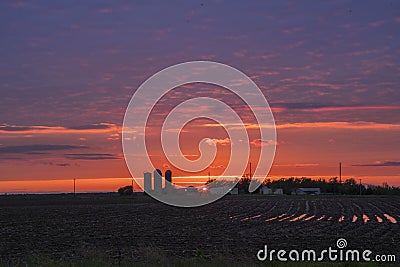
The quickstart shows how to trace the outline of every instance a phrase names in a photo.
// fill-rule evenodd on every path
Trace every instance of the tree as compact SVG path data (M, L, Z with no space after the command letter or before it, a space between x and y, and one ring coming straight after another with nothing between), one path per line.
M132 186L125 186L120 188L119 187L118 192L121 196L126 195L131 195L133 194L133 190Z

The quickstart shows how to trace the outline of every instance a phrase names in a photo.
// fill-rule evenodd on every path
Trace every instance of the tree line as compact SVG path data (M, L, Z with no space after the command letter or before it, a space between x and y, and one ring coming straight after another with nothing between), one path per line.
M273 190L279 188L283 189L284 194L290 194L299 188L320 188L321 193L326 194L358 195L360 194L365 195L400 195L400 187L390 186L386 183L379 185L373 185L357 183L357 181L353 178L349 178L342 182L339 181L337 177L333 177L327 180L322 178L317 179L313 179L306 177L296 178L298 177L292 177L288 178L282 178L275 180L268 179L263 182L263 186L267 186ZM238 187L240 193L248 193L249 182L252 181L246 176L239 180ZM260 187L254 192L255 193L259 193Z
M340 182L337 177L333 177L327 180L322 178L317 179L313 179L306 177L296 178L298 177L292 177L288 178L281 178L277 180L266 179L262 184L262 186L266 186L274 190L280 188L282 189L284 194L290 195L299 188L320 188L320 193L325 194L352 195L400 195L400 187L390 186L386 183L379 185L360 184L353 178L346 179L344 182ZM243 176L238 182L236 186L240 194L246 194L250 192L248 190L251 179L247 176ZM217 187L226 185L227 181L211 179L205 183L213 187ZM121 195L132 195L133 193L132 186L125 186L118 189L118 193ZM260 185L256 191L252 194L259 194L261 186Z

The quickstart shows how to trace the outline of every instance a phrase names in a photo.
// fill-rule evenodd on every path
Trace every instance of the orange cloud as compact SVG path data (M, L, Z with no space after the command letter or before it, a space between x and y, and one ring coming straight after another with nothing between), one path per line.
M275 144L275 145L279 144L275 141L273 140L268 140L254 139L254 140L250 142L250 144L255 146L257 147L273 145Z
M294 164L276 164L273 166L280 167L316 167L321 165L317 163L296 163Z
M313 122L309 123L294 123L280 124L276 126L278 129L299 128L316 128L337 129L343 129L366 130L364 129L373 130L400 130L400 124L389 124L369 122Z
M208 139L207 138L206 143L210 145L212 144L225 146L230 144L231 142L229 138L224 138L226 139Z
M366 129L373 130L400 130L400 124L388 124L382 123L366 122L360 121L358 122L312 122L294 123L290 123L276 124L276 129L312 128L338 129L349 129L362 130ZM242 125L228 124L207 123L202 126L213 127L228 127L233 130L238 128ZM245 128L248 129L270 128L274 125L270 124L265 125L257 124L244 124Z
M301 107L289 108L284 106L280 107L273 107L271 108L273 112L282 112L290 110L299 110L307 112L319 112L340 111L345 111L366 110L372 110L370 109L379 110L396 110L400 109L400 106L382 106L376 105L374 106L338 106L306 107Z
M213 165L208 168L213 169L225 169L225 166L223 165L217 165L215 166Z

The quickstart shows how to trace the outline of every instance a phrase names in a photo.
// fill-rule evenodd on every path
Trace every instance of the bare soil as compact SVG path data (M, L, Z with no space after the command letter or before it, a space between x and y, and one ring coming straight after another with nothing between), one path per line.
M394 254L400 257L400 197L376 196L364 197L354 196L227 196L216 202L199 208L177 208L160 203L146 196L136 196L128 197L93 195L80 195L75 197L68 195L56 196L0 196L0 260L30 257L36 255L59 259L97 257L141 259L158 255L176 258L199 256L207 258L220 257L231 259L247 258L255 259L257 251L265 245L272 249L326 249L330 246L335 248L337 238L346 238L349 249L369 249L376 253ZM306 215L296 220L302 213ZM366 215L369 220L364 222ZM355 215L358 219L353 222Z

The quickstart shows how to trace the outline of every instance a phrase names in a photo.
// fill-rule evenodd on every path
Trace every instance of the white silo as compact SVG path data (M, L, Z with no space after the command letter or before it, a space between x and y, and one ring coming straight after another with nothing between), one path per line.
M157 193L161 193L162 189L162 172L158 169L157 168L154 172L154 191Z
M149 172L145 172L144 175L144 191L149 193L150 191L151 193L152 187L152 174Z

